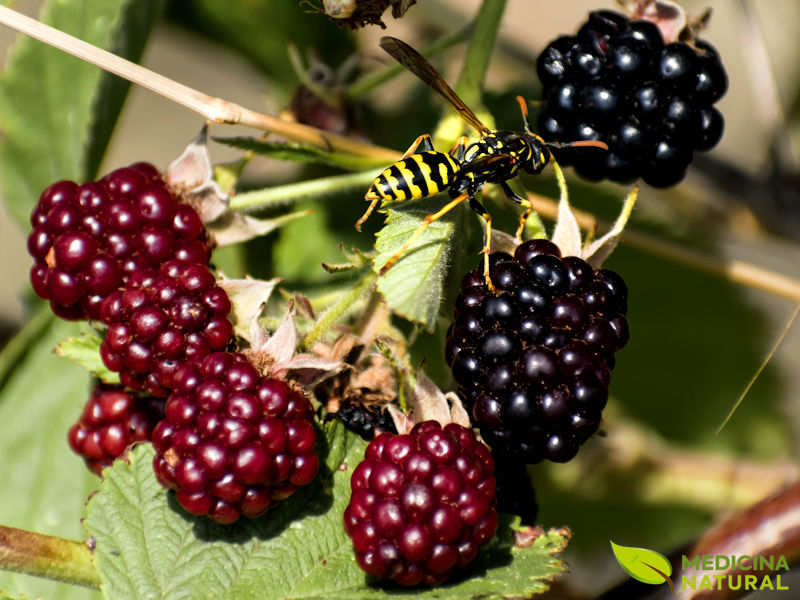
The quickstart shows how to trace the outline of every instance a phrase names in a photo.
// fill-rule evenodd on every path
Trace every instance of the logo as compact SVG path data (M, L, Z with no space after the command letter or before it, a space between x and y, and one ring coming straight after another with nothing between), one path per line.
M748 591L765 590L788 591L789 587L782 582L780 571L789 571L788 561L785 556L759 555L753 556L752 555L697 555L690 558L686 555L681 555L680 590L741 590ZM654 551L645 548L623 546L610 541L615 558L625 572L634 579L647 584L658 585L667 583L674 594L675 587L672 581L672 565L666 557Z
M664 556L654 551L645 548L622 546L610 541L615 557L623 570L633 578L641 582L654 585L667 583L674 594L674 587L671 579L672 567L669 560Z

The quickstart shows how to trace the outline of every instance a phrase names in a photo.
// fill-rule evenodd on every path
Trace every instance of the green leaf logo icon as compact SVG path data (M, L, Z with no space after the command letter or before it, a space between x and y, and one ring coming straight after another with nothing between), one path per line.
M610 541L613 552L618 562L625 572L635 579L644 583L656 585L667 583L672 587L671 577L672 573L672 567L668 559L659 553L645 548L622 546Z

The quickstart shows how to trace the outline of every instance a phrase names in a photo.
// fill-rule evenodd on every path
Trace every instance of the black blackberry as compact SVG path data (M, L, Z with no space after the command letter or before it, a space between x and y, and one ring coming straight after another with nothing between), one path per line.
M455 320L448 332L445 357L459 386L459 393L500 463L507 460L527 464L547 459L563 463L573 458L581 444L596 431L606 402L614 354L627 343L629 335L627 320L627 289L621 277L608 269L596 270L577 256L561 258L559 249L548 240L532 240L519 245L514 256L494 254L490 273L499 291L498 295L489 293L477 269L464 277L460 295L456 303Z
M580 152L567 148L554 151L561 164L573 166L578 174L590 180L609 179L627 184L641 176L650 186L663 187L675 184L683 178L695 151L706 151L714 147L722 136L724 120L712 105L724 95L728 85L727 75L714 48L703 40L665 43L657 26L650 21L633 21L613 11L597 11L592 13L575 36L561 36L549 44L537 59L537 70L547 105L538 118L539 131L546 141L600 140L608 144L608 152Z
M372 406L366 406L352 401L343 401L336 413L328 413L324 420L329 421L337 418L344 424L346 428L356 433L367 441L372 440L378 430L385 432L397 433L394 423L387 410Z

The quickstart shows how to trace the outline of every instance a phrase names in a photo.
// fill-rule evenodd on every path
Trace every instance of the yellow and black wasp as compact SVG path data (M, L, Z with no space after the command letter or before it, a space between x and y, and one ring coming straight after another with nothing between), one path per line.
M448 153L435 151L429 134L420 135L412 144L401 159L383 170L373 182L365 196L371 204L355 225L358 230L378 205L421 199L447 190L452 199L437 212L429 214L399 250L382 266L381 275L393 266L408 250L428 226L465 200L485 220L484 259L484 275L488 286L493 289L489 275L488 256L491 238L492 218L475 196L485 183L498 183L508 198L524 207L516 237L521 237L525 222L533 210L530 201L516 194L506 182L519 174L521 169L530 174L540 173L552 158L550 148L573 146L589 146L608 149L602 142L584 141L567 144L548 143L531 131L528 120L527 106L523 98L517 97L523 117L524 133L489 129L459 97L430 63L408 44L396 38L386 36L381 39L380 46L395 59L441 95L481 137L468 146L463 136Z

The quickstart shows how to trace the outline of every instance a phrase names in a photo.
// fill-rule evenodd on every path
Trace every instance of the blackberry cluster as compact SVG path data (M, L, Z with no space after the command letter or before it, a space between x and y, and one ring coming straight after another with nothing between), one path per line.
M376 431L396 433L396 429L391 417L385 409L363 405L355 402L344 401L337 412L326 415L325 420L339 419L347 429L356 433L368 442L374 438Z
M476 269L464 277L456 304L455 319L448 332L445 357L459 386L459 393L486 441L498 458L529 464L545 459L565 463L575 456L580 445L597 430L606 401L611 371L615 363L614 354L627 343L629 332L625 315L627 311L627 288L620 276L607 269L596 270L577 256L561 258L559 249L550 241L539 239L520 243L514 254L495 253L490 256L490 276L499 293L489 293L480 270Z
M34 291L44 299L49 299L54 314L69 320L99 319L100 304L114 290L128 285L130 279L145 271L156 269L165 261L174 258L188 263L207 264L210 254L203 224L194 209L178 202L168 189L157 169L148 163L136 163L128 167L115 170L98 181L81 184L62 180L45 189L31 217L32 231L28 239L28 250L35 260L30 275Z
M176 260L166 261L158 270L150 269L131 274L125 289L113 291L102 303L99 317L109 327L99 352L104 363L111 371L120 372L120 381L130 389L147 391L151 395L165 397L174 388L173 377L180 366L185 362L201 359L212 352L224 350L233 336L233 327L226 317L232 308L225 290L216 285L215 277L205 265Z
M456 569L465 567L475 559L481 546L494 537L498 524L495 495L494 462L488 449L477 440L472 430L451 423L443 427L437 421L426 421L416 425L408 435L382 433L367 446L364 460L356 467L351 478L352 496L344 514L344 530L352 539L358 564L367 573L381 579L390 579L404 586L421 584L435 585L445 581Z
M691 45L681 42L665 43L657 26L649 21L632 21L615 11L593 11L575 36L563 36L550 43L538 58L537 69L547 103L538 120L539 132L546 141L602 140L609 146L608 152L579 152L568 149L554 151L563 165L571 164L580 175L591 180L609 179L626 184L641 176L651 186L664 187L675 184L683 178L696 150L705 151L714 147L722 136L724 121L722 115L713 105L727 91L728 79L716 49L698 38Z
M266 512L274 502L290 496L298 487L309 484L317 475L319 460L314 450L316 434L312 421L312 409L307 399L280 380L261 377L243 354L217 352L208 355L200 361L185 363L175 374L175 390L166 403L165 418L156 425L151 439L156 453L153 464L156 477L165 487L176 490L178 503L188 512L195 515L205 515L222 524L236 522L242 515L253 519Z
M71 427L68 433L68 441L74 452L83 457L89 469L99 476L103 468L112 464L115 459L121 457L128 447L135 442L149 441L154 425L164 416L164 403L154 398L137 396L127 391L121 386L101 384L95 386L78 422Z

